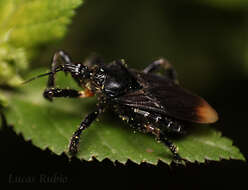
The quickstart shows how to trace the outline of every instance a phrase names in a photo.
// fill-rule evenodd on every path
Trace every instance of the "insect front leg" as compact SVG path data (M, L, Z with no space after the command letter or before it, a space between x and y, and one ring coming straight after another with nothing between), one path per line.
M161 68L163 69L165 73L164 74L166 77L172 80L176 83L178 83L177 74L175 70L171 64L170 65L169 61L163 58L159 59L153 62L144 69L143 72L144 73L146 74L151 73Z
M77 98L83 98L90 97L94 95L90 90L86 89L83 91L79 91L72 89L68 89L52 88L48 88L43 92L43 96L50 101L55 97L60 97Z
M49 76L48 80L47 87L50 88L55 86L55 73L57 72L55 72L57 68L58 68L60 63L59 62L59 61L62 57L63 62L67 64L72 64L72 62L68 54L61 50L57 52L56 52L53 57L51 67L51 72L52 72Z
M99 115L102 111L101 107L100 109L99 107L98 110L93 112L86 116L84 120L81 123L78 129L76 130L71 138L69 145L69 152L71 155L75 155L78 151L78 147L80 139L80 136L83 131L84 130L88 128L91 124Z
M93 96L93 93L89 90L87 89L83 91L79 91L72 89L64 89L56 88L55 85L55 77L56 69L60 68L65 72L69 72L72 74L75 81L80 84L79 80L74 76L77 75L81 72L81 68L84 67L80 64L74 64L71 60L68 54L67 55L64 51L60 50L54 54L51 66L51 73L49 76L48 80L47 87L44 91L43 96L47 99L51 101L52 101L53 97L68 97L72 98L83 97L88 97ZM63 64L60 63L61 59L63 62Z

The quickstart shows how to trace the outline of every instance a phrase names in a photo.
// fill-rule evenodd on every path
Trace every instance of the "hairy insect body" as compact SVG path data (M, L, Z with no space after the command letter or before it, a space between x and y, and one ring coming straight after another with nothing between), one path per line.
M54 56L48 81L47 88L44 92L44 97L51 101L55 97L87 98L94 95L98 95L98 102L95 110L84 118L79 127L72 137L69 144L69 152L73 154L77 153L80 136L83 131L88 128L91 124L105 109L109 109L118 115L121 119L125 121L135 130L145 133L151 133L160 141L166 145L171 151L175 159L181 159L177 151L176 146L167 138L170 133L183 134L183 127L187 122L200 123L212 123L218 120L218 116L214 109L202 98L186 90L179 86L175 71L169 63L164 59L159 59L148 66L142 71L137 71L132 69L128 69L123 60L118 60L106 65L98 59L92 59L83 64L79 63L73 63L67 54L62 51L58 51ZM60 71L69 72L77 83L84 88L84 91L79 91L72 89L60 89L55 87L55 73ZM165 71L162 76L153 72L161 68ZM58 61L61 57L62 63ZM39 76L46 76L44 74Z
M159 137L160 133L156 132L154 134L154 130L160 130L167 134L183 134L185 133L181 124L178 122L170 118L163 116L159 114L150 113L136 108L125 108L121 107L123 108L117 108L115 109L115 113L119 113L119 117L124 121L125 121L135 130L145 133L151 133ZM153 130L150 130L152 125Z

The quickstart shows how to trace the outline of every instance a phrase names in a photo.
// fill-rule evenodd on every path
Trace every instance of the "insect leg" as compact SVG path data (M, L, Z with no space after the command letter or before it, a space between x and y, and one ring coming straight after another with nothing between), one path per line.
M151 73L159 69L160 68L162 68L164 70L165 74L165 76L172 80L176 83L178 83L177 76L177 74L175 70L171 64L170 65L169 61L163 58L159 59L153 62L144 69L143 72L144 73L146 74Z
M165 144L170 150L173 154L173 160L181 162L180 161L182 160L181 156L177 153L177 147L164 135L160 135L159 140Z
M57 52L56 52L53 57L51 67L51 72L52 72L49 76L48 80L47 87L54 87L55 85L55 73L57 72L55 72L58 67L60 63L59 62L59 61L62 57L62 60L67 64L72 64L72 62L68 54L61 50Z
M85 118L81 123L78 129L76 130L71 138L69 145L69 152L71 155L75 155L78 151L78 147L80 139L80 134L81 136L82 131L89 127L91 123L95 120L102 111L101 107L100 109L99 107L98 110L94 112L91 113L85 117Z
M52 101L53 97L63 97L76 98L80 97L81 98L89 97L93 96L93 93L87 89L86 89L83 91L79 91L72 89L68 89L52 88L48 88L43 92L43 96L47 99L51 101Z
M93 96L93 93L89 90L87 89L83 91L79 91L72 89L64 89L56 88L55 85L55 77L56 69L60 68L61 67L64 72L68 72L68 70L65 70L65 68L71 69L71 71L69 70L69 72L72 72L77 69L78 66L76 66L72 63L71 59L68 54L61 50L57 52L56 52L53 57L51 67L51 73L49 76L47 85L47 89L44 90L43 96L47 99L51 101L53 97L68 97L72 98L81 97L88 97ZM63 61L67 67L63 67L63 66L60 61ZM73 77L76 81L76 82L80 83L79 82L76 78Z
M173 157L175 161L179 161L182 160L182 159L178 153L177 152L177 148L166 136L160 129L152 126L153 125L147 124L149 125L145 125L146 132L148 132L153 134L157 137L159 141L163 142L170 150L173 154Z

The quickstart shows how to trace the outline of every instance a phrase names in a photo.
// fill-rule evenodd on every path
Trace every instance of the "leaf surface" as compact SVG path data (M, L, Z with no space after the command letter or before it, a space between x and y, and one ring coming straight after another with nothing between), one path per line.
M22 78L16 73L27 68L30 57L33 57L38 47L42 45L47 45L50 43L60 39L65 35L66 27L70 22L71 18L74 14L74 9L82 3L82 0L1 0L0 3L0 85L18 86Z

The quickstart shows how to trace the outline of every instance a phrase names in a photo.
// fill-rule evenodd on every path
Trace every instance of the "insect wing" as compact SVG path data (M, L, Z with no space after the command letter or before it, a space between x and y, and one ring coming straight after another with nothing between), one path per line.
M202 98L194 94L174 83L170 80L160 76L156 75L150 75L145 74L139 76L141 81L139 82L143 85L143 89L128 93L124 95L118 99L119 103L129 106L137 108L148 111L160 113L177 119L198 123L213 123L218 120L218 116L215 110Z

